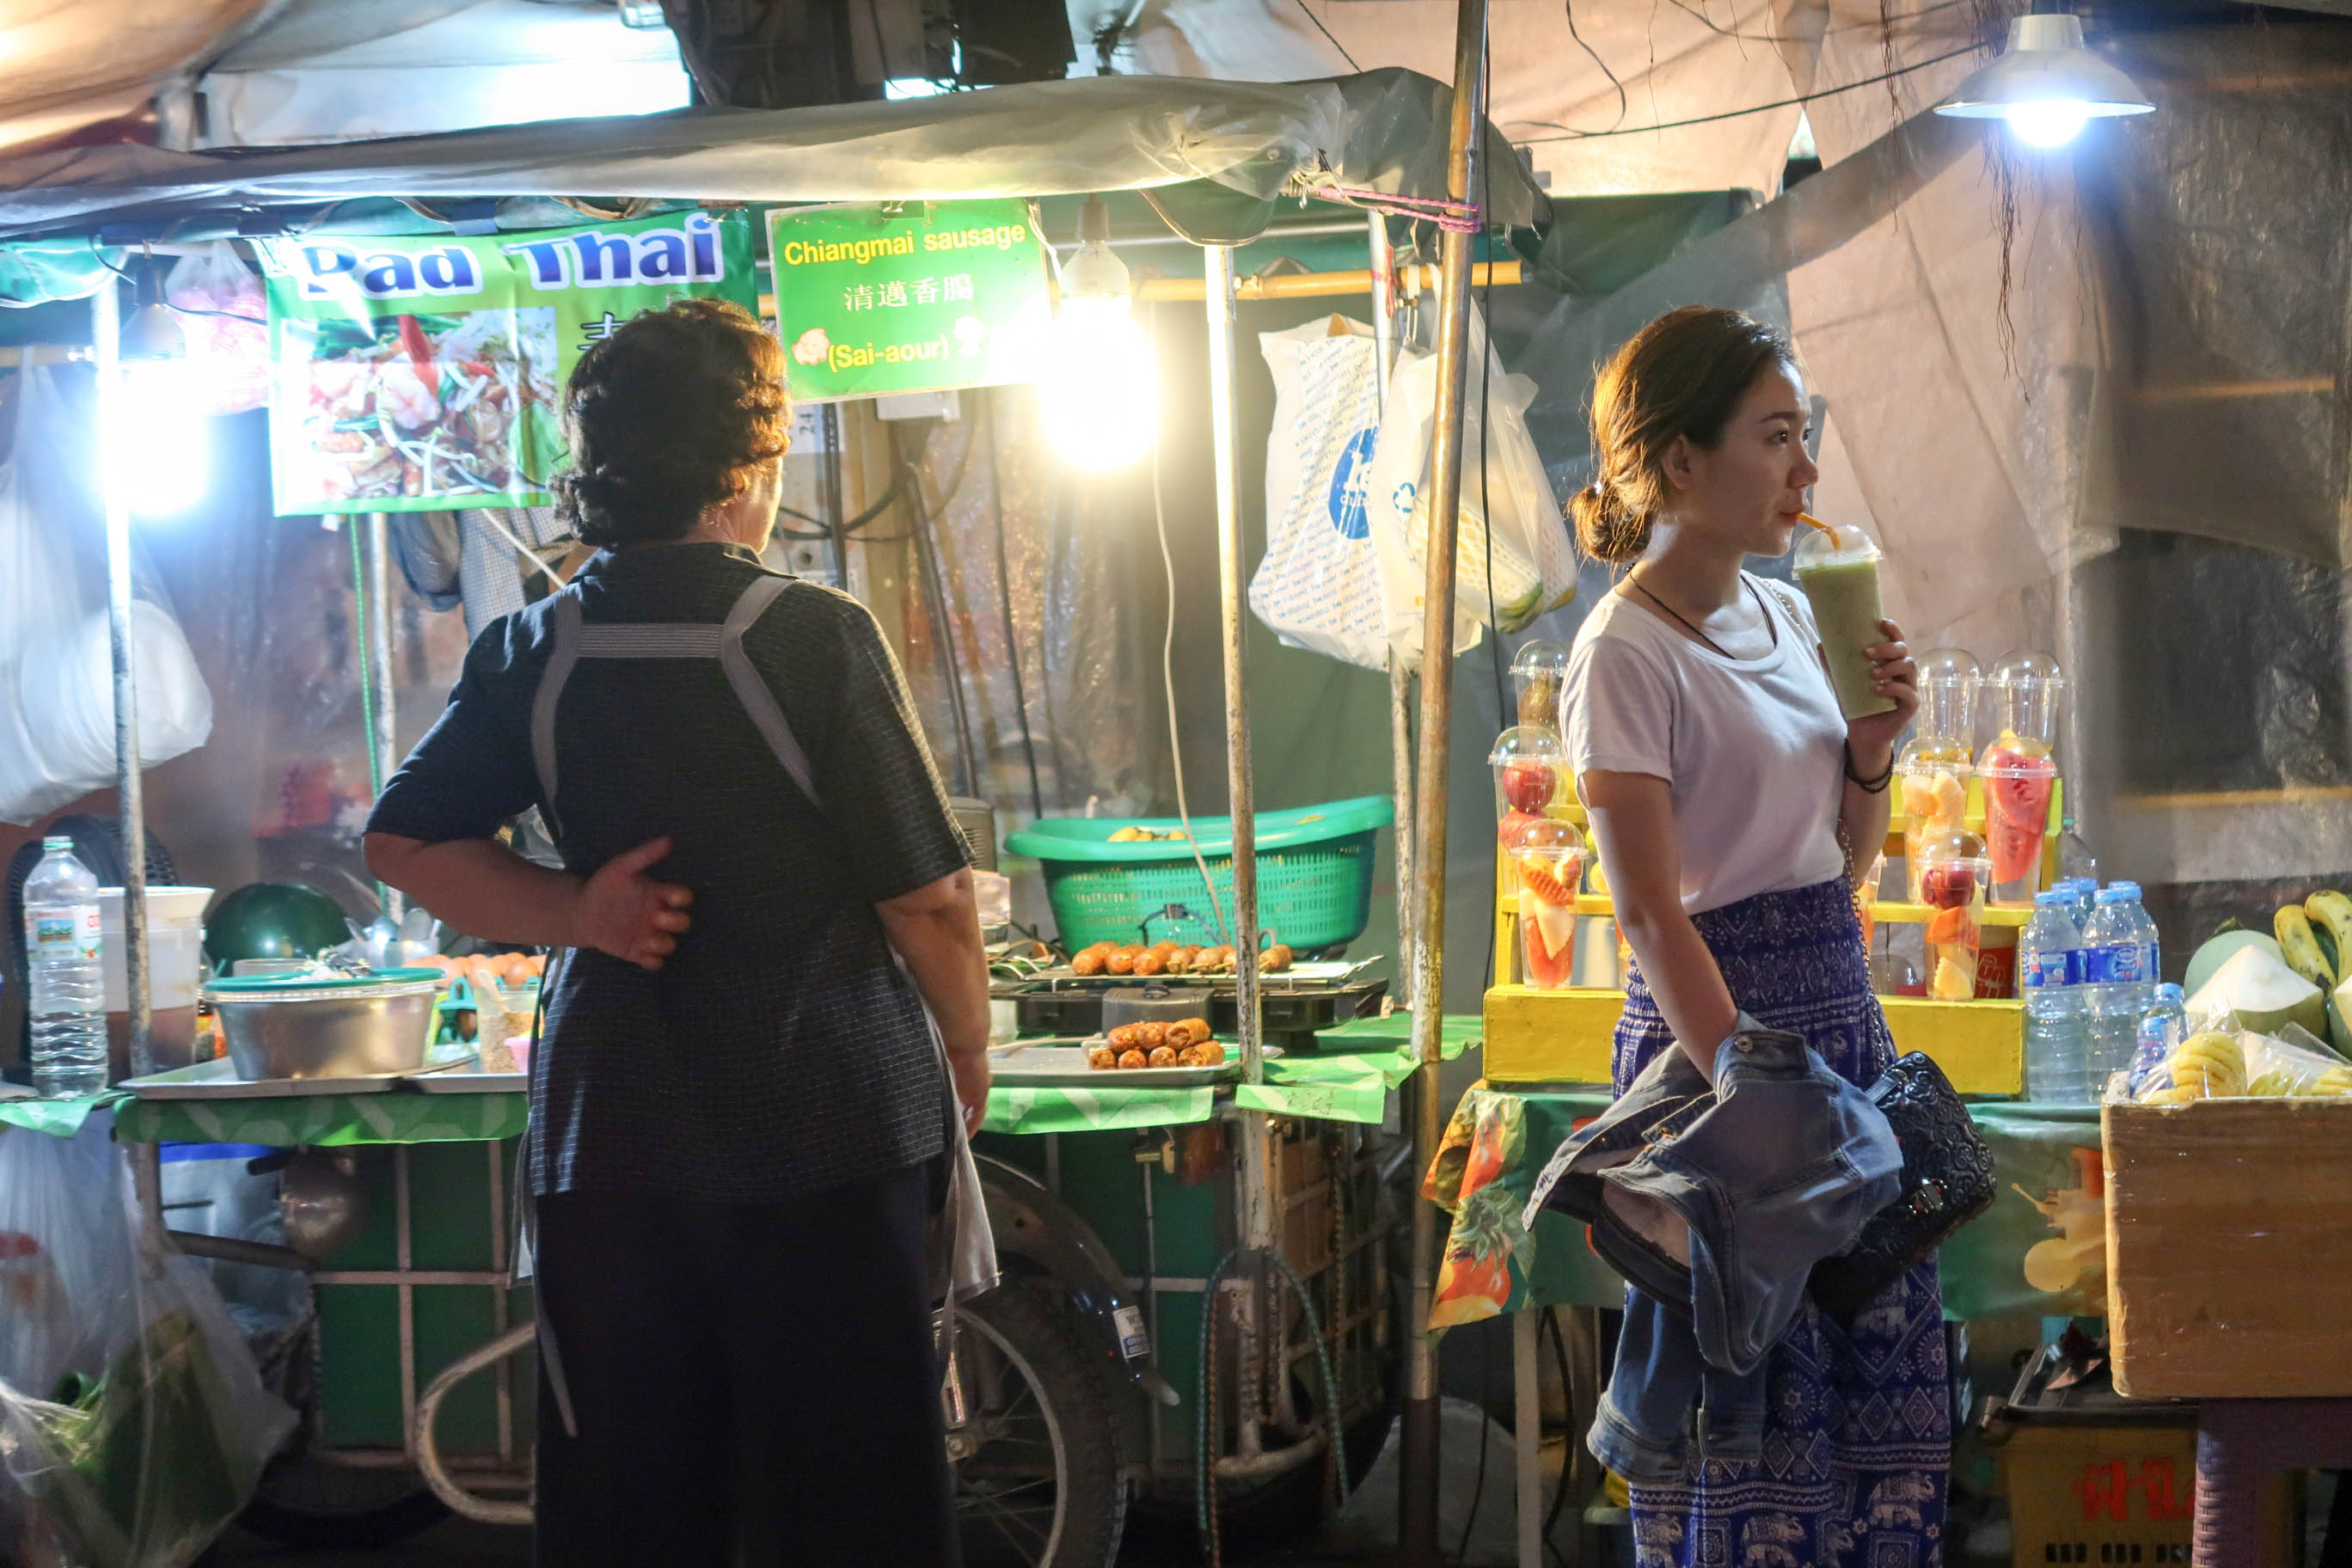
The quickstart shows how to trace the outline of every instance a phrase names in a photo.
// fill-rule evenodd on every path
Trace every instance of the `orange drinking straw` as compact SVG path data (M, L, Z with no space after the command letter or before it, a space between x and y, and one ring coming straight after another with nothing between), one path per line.
M1837 533L1833 526L1828 524L1808 513L1801 511L1798 515L1801 521L1829 535L1833 548L1841 547Z

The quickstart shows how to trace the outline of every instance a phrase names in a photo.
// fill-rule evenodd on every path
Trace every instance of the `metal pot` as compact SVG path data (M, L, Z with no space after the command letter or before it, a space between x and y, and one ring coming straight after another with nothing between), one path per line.
M350 977L277 976L215 981L203 993L218 1013L234 1070L241 1079L330 1078L390 1074L418 1068L425 1059L436 1019L435 1002L441 976L434 970L405 969Z

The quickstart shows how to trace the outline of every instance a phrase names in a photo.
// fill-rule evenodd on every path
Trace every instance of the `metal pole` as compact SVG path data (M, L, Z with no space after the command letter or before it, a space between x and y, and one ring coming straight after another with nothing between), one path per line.
M1388 653L1394 808L1393 837L1400 974L1396 990L1399 1005L1411 1005L1409 954L1412 952L1412 866L1413 763L1411 711L1412 669L1392 647ZM1394 253L1384 214L1375 210L1367 215L1375 338L1377 404L1383 413L1397 354L1396 327L1397 290Z
M1456 555L1473 235L1448 229L1443 238L1422 667L1422 710L1415 826L1417 858L1412 1036L1416 1053L1416 1157L1424 1171L1440 1141L1444 1110L1439 1100L1445 921L1446 828ZM1439 1408L1437 1343L1427 1329L1438 1263L1437 1211L1425 1197L1414 1203L1411 1360L1402 1422L1400 1533L1402 1568L1436 1568L1437 1524ZM1484 0L1459 0L1448 169L1449 197L1466 204L1476 191L1486 94L1486 6Z
M1264 1081L1263 1035L1259 989L1258 908L1255 869L1254 795L1245 664L1245 629L1235 405L1234 258L1231 247L1205 247L1208 377L1211 400L1225 701L1237 1005L1243 1077L1250 1084ZM1239 1112L1241 1230L1244 1247L1261 1250L1273 1247L1275 1229L1265 1113Z
M110 643L112 666L119 826L124 862L123 939L129 1026L128 1064L131 1077L143 1077L154 1071L145 910L146 847L132 617L132 595L129 510L118 476L133 458L121 424L120 282L110 279L92 296L93 345L97 363L100 460L109 591Z
M394 662L389 583L389 515L376 511L366 516L363 537L367 604L362 607L366 640L366 658L361 678L373 688L373 731L368 740L373 762L373 777L388 782L396 765ZM403 918L405 900L397 889L382 886L383 910L396 926Z

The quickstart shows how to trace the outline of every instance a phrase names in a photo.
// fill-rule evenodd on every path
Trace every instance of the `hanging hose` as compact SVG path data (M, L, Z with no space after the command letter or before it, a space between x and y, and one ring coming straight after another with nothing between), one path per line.
M1213 1505L1214 1480L1210 1437L1214 1386L1213 1344L1218 1286L1234 1264L1254 1254L1239 1247L1222 1257L1206 1279L1198 1349L1199 1377L1196 1389L1195 1454L1196 1524L1208 1562L1215 1568L1223 1563ZM1278 1268L1300 1300L1305 1328L1314 1346L1325 1398L1323 1418L1328 1422L1340 1495L1347 1493L1349 1474L1344 1449L1344 1425L1333 1365L1309 1292L1291 1264L1277 1252L1259 1253Z

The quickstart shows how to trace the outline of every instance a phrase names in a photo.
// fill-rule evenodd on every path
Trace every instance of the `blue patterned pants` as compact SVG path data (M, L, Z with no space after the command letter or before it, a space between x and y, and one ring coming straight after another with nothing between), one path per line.
M1936 1264L1928 1260L1844 1323L1807 1301L1767 1362L1769 1407L1760 1463L1695 1460L1682 1482L1632 1489L1637 1568L1932 1568L1942 1562L1946 1490L1951 1458L1950 1392ZM1764 1026L1801 1034L1835 1072L1865 1087L1895 1058L1884 1016L1870 989L1865 955L1845 882L1840 879L1790 892L1767 894L1694 917L1737 1003ZM1637 971L1614 1039L1613 1077L1618 1092L1674 1040Z

